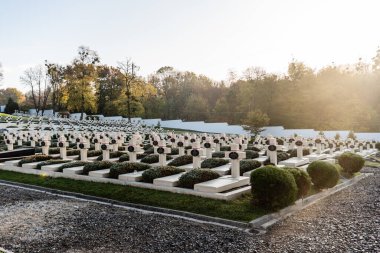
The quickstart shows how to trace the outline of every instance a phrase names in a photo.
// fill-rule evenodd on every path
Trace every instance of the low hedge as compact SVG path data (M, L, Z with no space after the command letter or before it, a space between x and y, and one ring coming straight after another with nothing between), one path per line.
M118 158L125 154L125 153L118 151L114 152L113 150L109 155L110 159L113 158ZM99 155L101 156L98 156L96 160L98 161L102 161L103 159L103 154Z
M297 186L294 178L291 173L286 170L280 169L274 166L268 166L262 167L253 171L250 178L251 184L251 189L253 197L253 203L258 205L266 209L272 210L276 210L287 206L295 202L297 198Z
M335 165L332 164L324 161L314 161L307 167L307 171L310 176L312 181L314 185L317 189L322 189L334 187L338 182L339 180L339 173Z
M229 146L221 146L220 149L220 151L231 151L231 147Z
M83 175L87 175L92 171L101 170L110 168L113 164L112 162L106 161L95 161L97 162L88 163L84 165L83 170Z
M124 153L124 154L119 157L119 162L122 162L129 161L129 155ZM141 159L147 156L147 154L137 154L136 158L139 159Z
M171 151L170 155L178 155L179 153L179 149L177 148L171 148Z
M90 162L78 161L73 161L75 162L66 163L60 166L57 171L60 172L64 171L63 170L63 169L77 167L84 166Z
M240 160L240 175L242 176L245 172L254 170L260 167L261 167L261 163L255 160L251 160L243 159L245 160Z
M375 144L375 148L380 151L380 142L378 142Z
M258 148L256 147L255 147L252 145L248 145L248 148L247 146L246 150L250 150L258 152L262 151Z
M43 166L55 164L59 164L71 162L68 160L48 160L46 161L45 161L38 163L36 169L41 170L42 165Z
M22 159L18 162L18 166L20 166L20 168L23 164L28 163L44 161L51 160L52 158L51 156L47 155L33 155Z
M343 168L343 172L348 174L351 175L358 172L363 168L365 161L361 156L350 152L346 152L344 153L338 157L338 161L339 165Z
M291 173L294 178L297 185L297 190L298 188L297 194L297 198L301 198L305 197L310 190L311 186L311 179L309 175L304 171L298 168L288 167L286 167L282 169L285 169Z
M121 162L123 163L119 163L113 164L110 168L110 170L109 177L117 179L119 175L124 174L131 173L135 171L143 171L151 168L151 166L146 164L140 163L135 163L125 162Z
M182 175L179 179L179 186L181 187L193 189L195 184L196 184L212 180L220 177L218 173L214 171L207 169L194 169Z
M217 167L222 166L229 163L229 161L228 159L216 158L208 158L210 159L205 159L201 164L201 168L213 168Z
M58 148L49 148L49 154L60 154L60 149ZM36 147L35 150L36 153L42 153L42 148L40 147Z
M292 150L288 150L287 153L288 153L290 157L297 157L297 149L290 149ZM303 152L303 156L311 155L310 154L310 150L308 149L303 149L302 154ZM328 153L330 152L328 151L327 151Z
M223 151L218 151L220 152L216 152L212 153L212 158L225 158L225 152Z
M80 150L78 149L69 149L71 150L67 150L67 153L66 151L67 156L73 156L80 155Z
M159 167L155 167L144 171L142 175L142 181L148 183L153 183L153 181L154 179L172 175L178 174L186 171L183 169L178 168L171 166L161 166Z
M159 155L157 154L152 154L148 155L141 159L141 162L150 164L154 163L158 163L159 161ZM168 155L166 155L166 159L169 160L173 159L172 156Z
M259 157L259 153L255 151L249 150L247 150L245 151L246 155L246 159L254 159Z
M170 162L167 164L170 166L181 166L185 165L190 164L193 162L193 157L190 155L182 155L184 156L180 156L174 159Z

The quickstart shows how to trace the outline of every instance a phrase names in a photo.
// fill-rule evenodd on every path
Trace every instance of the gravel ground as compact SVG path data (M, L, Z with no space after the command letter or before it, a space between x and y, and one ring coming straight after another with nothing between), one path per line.
M92 203L66 199L45 194L8 187L0 186L0 247L16 252L128 252L132 253L137 252L380 252L380 169L365 168L365 172L373 171L376 175L365 179L355 185L323 200L318 203L275 225L264 235L254 235L238 230L153 214L149 214Z

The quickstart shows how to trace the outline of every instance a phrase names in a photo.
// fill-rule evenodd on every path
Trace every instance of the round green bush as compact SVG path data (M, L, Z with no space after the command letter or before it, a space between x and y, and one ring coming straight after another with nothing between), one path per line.
M254 145L249 145L246 149L246 150L250 150L258 152L262 151L258 148L253 146Z
M150 164L154 163L158 163L159 161L159 155L157 154L151 154L146 156L141 159L141 162ZM169 160L173 159L172 156L168 155L166 155L166 159Z
M112 162L106 161L95 161L97 162L88 163L84 165L83 170L83 175L87 175L92 171L101 170L110 168L113 164Z
M275 210L289 205L295 202L297 198L297 186L294 178L291 173L285 170L270 165L268 166L262 167L254 170L251 174L250 180L251 182L251 189L254 203L255 203L264 208L271 210Z
M255 151L249 150L247 150L245 151L246 155L246 159L254 159L259 157L259 153Z
M347 173L352 175L353 174L358 172L363 168L365 161L361 156L350 152L346 152L344 153L338 157L338 161L339 165L343 168L343 172Z
M255 160L247 160L243 159L245 160L240 160L240 175L242 176L245 172L254 170L260 167L261 167L261 163Z
M301 198L307 195L311 187L311 179L309 175L304 171L298 168L288 167L286 167L282 169L285 169L291 173L294 178L297 185L297 190L298 188L297 194L297 198Z
M109 177L117 179L119 175L124 174L131 173L135 171L143 171L151 168L151 166L146 164L140 163L135 163L125 162L121 162L123 163L119 163L113 164L110 168L110 170Z
M189 164L191 164L193 160L193 157L190 155L182 155L184 156L180 156L174 159L170 162L167 164L170 166L181 166Z
M159 167L155 167L144 171L142 175L142 181L148 183L153 183L153 180L157 178L173 175L178 174L186 171L183 169L178 168L171 166L161 166Z
M193 189L193 188L195 184L204 182L212 180L220 177L218 173L214 171L207 169L194 169L182 175L179 180L179 186L181 187Z
M310 176L312 181L314 185L317 189L322 189L334 187L338 182L339 180L339 173L335 165L332 164L328 162L322 161L314 161L307 167L307 171Z
M77 167L83 166L89 163L90 162L78 161L73 161L75 162L66 163L60 166L57 171L60 172L64 171L63 170L63 169Z
M216 152L212 153L212 158L225 158L225 152L223 151L218 151L220 152Z
M201 168L215 168L229 163L229 161L228 159L216 158L208 158L210 159L205 159L201 164Z

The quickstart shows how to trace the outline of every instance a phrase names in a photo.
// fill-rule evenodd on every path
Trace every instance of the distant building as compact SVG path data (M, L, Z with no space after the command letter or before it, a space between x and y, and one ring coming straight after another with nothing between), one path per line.
M0 105L0 111L2 114L5 110L5 107L7 106L4 105Z

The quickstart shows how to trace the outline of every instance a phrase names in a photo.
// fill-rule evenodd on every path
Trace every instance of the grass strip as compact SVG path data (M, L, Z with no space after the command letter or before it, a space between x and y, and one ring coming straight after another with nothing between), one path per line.
M0 170L0 179L15 182L72 192L111 199L130 203L147 205L183 211L215 217L244 222L248 222L252 220L268 213L269 212L254 206L251 203L252 196L248 194L232 201L217 200L188 195L135 187L129 186L118 185L107 183L90 182L63 178L54 178Z

